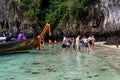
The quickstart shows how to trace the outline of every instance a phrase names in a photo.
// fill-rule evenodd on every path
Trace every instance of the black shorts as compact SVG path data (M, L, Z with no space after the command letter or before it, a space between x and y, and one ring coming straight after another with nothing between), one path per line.
M62 44L62 48L66 48L67 46L68 45Z
M89 44L92 45L92 41L90 39Z

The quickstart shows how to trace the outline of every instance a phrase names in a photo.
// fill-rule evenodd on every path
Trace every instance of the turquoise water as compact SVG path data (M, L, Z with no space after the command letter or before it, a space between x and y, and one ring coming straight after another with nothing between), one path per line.
M107 61L103 59L96 56L84 53L78 52L71 50L70 50L66 52L60 52L59 47L60 49L60 45L58 45L60 44L54 45L52 49L49 49L47 44L45 47L46 48L40 51L35 49L36 50L30 50L29 52L25 52L21 53L4 55L0 55L0 80L120 80L120 74L106 62ZM97 52L99 48L98 49L97 47L95 52Z

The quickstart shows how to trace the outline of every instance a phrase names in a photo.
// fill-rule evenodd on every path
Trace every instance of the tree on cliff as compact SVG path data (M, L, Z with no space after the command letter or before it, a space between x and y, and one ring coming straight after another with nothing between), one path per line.
M83 21L86 20L87 17L89 12L91 11L90 8L92 5L96 5L98 2L98 0L56 0L58 1L54 0L50 0L50 3L48 8L48 12L46 14L45 18L46 22L48 22L52 24L52 26L56 26L61 27L65 25L67 23L72 24L72 23L75 19L79 24L79 21Z
M23 16L31 20L37 20L37 14L41 13L40 12L40 8L39 10L40 4L40 0L10 0L15 3L16 3L19 7L21 15L25 15Z

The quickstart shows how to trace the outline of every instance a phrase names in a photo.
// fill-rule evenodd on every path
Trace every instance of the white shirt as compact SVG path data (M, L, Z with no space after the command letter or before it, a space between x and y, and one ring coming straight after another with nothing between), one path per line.
M76 40L76 44L79 44L79 37L77 37Z
M63 44L67 44L67 38L65 36L63 39Z
M88 43L88 41L86 38L84 39L83 40L84 43Z

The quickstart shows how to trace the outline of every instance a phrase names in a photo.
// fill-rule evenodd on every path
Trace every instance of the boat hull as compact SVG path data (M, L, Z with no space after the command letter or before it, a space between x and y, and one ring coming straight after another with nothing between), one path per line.
M20 41L10 42L0 44L0 54L7 53L19 52L32 49L36 48L38 45L38 39L36 38L32 38L34 39L28 39Z

